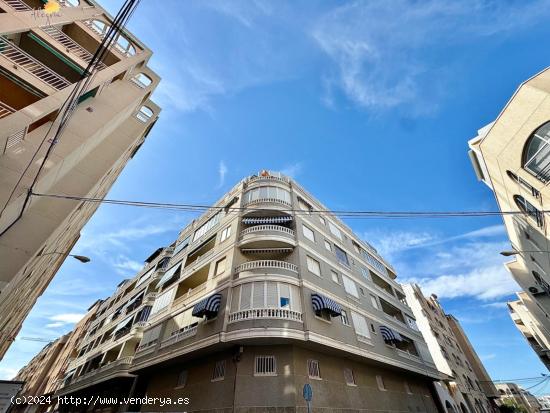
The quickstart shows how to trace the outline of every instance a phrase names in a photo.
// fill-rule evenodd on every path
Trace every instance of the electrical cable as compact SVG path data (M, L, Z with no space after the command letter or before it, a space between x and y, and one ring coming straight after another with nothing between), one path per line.
M69 121L75 110L84 91L88 89L94 77L99 65L104 59L108 51L113 47L118 36L126 25L141 0L126 0L114 19L89 63L78 81L61 108L56 118L52 123L12 190L0 213L0 217L2 216L26 174L33 164L35 159L46 140L48 140L49 145L29 188L18 216L0 233L0 237L12 228L15 223L21 219L24 211L30 200L33 190L48 159L52 152L54 147L59 141ZM49 140L48 138L58 123L57 129L53 135Z
M365 210L361 211L343 210L317 210L313 209L305 211L301 209L286 208L278 209L281 212L291 212L301 215L324 214L332 214L340 217L349 218L386 218L390 219L399 218L441 218L464 217L483 217L516 215L529 215L522 211L371 211ZM30 196L54 198L68 200L107 204L139 207L180 211L195 212L202 212L211 210L246 211L263 210L263 208L245 207L236 207L212 206L197 204L162 203L158 202L138 201L123 200L54 194L48 194L32 192ZM550 213L550 211L540 211L546 213Z

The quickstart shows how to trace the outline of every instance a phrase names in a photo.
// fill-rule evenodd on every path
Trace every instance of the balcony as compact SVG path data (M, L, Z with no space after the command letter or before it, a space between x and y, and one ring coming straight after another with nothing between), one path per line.
M265 182L263 183L280 182L287 184L289 183L289 179L285 177L280 177L269 175L264 176L260 175L258 176L251 176L248 181L250 183Z
M15 112L16 110L6 104L5 104L0 101L0 119L9 115Z
M284 275L294 277L298 274L298 266L289 262L276 260L256 260L246 262L240 265L235 268L235 278L241 278L253 276L261 276L270 274L279 275Z
M288 309L282 308L262 308L260 309L251 309L243 310L229 314L229 323L260 319L269 319L286 320L299 322L303 322L302 313Z
M245 248L256 249L293 247L296 245L295 236L295 231L289 228L279 225L257 225L252 227L244 229L240 234L240 238L239 247L247 246Z
M197 331L198 325L193 326L189 327L182 330L174 333L168 338L162 341L159 348L163 348L179 342L192 337L196 335Z
M22 69L43 82L47 84L54 89L59 90L69 86L71 82L58 74L25 51L8 40L4 38L0 37L0 56L10 61L15 69Z

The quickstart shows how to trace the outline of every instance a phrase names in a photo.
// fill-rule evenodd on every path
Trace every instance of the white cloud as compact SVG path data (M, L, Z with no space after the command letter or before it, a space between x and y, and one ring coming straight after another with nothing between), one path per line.
M331 83L342 90L348 98L360 106L369 109L380 109L404 106L414 114L428 114L436 110L448 82L452 79L452 62L447 59L441 63L441 56L448 56L450 49L460 43L466 44L497 34L501 35L511 30L524 29L537 22L542 22L548 14L550 2L546 0L536 0L528 3L496 2L485 0L428 0L420 2L409 0L363 1L359 0L342 5L324 14L313 26L311 34L318 45L334 63L336 73Z
M292 164L284 166L280 171L282 174L290 177L295 178L302 172L303 167L303 163L301 162L297 162Z
M56 322L60 322L66 324L72 324L76 323L82 319L85 315L86 314L80 313L61 313L63 314L59 314L49 317L49 320Z
M483 361L492 360L490 359L494 359L498 356L494 353L490 353L492 354L481 355L480 358Z
M219 178L218 188L220 188L224 185L225 181L225 178L228 171L227 167L224 161L223 160L219 162L218 172Z
M17 374L18 370L14 368L4 367L0 367L0 379L5 380L12 380Z
M56 328L61 327L66 325L66 323L64 322L53 322L55 323L50 323L45 325L46 328Z
M503 309L507 308L507 302L494 302L492 303L488 303L483 305L483 307L490 308L499 309Z
M116 271L121 275L125 275L132 274L137 272L143 268L143 263L132 260L125 256L119 255L115 261L112 264Z

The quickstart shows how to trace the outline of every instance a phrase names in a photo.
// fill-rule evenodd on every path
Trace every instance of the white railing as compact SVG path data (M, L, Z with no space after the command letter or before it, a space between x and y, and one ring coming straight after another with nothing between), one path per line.
M172 335L168 338L162 341L160 347L161 348L174 344L178 342L194 336L196 335L198 326L195 326L190 328Z
M259 199L251 200L247 202L243 203L245 207L251 205L261 203L279 203L289 207L291 207L290 203L284 200L276 198L261 198Z
M8 4L11 8L18 12L32 10L32 8L22 1L20 0L4 0L4 2Z
M0 38L0 55L5 57L15 64L54 88L60 90L72 84L66 79L47 67L43 64L6 39L1 37Z
M117 37L109 43L113 46L114 50L115 49L121 54L125 56L131 56L137 52L134 46L130 44L127 49L123 48L117 41ZM82 23L92 30L95 34L99 36L103 41L108 31L108 26L105 26L105 29L101 29L95 25L94 25L92 20L83 20Z
M64 46L68 52L70 52L87 63L91 62L93 58L93 55L70 37L60 30L53 26L47 26L41 28L44 32ZM106 69L104 68L108 67L102 62L98 62L98 70Z
M276 181L285 183L289 183L289 179L287 178L272 176L253 176L249 178L249 182L261 181L263 180L272 181Z
M137 85L139 88L144 89L151 85L150 84L146 84L144 83L135 76L131 78L130 81Z
M16 110L8 105L0 101L0 119L9 115L15 112Z
M158 339L155 339L149 342L138 346L135 353L143 351L154 346L158 343Z
M262 319L278 319L295 321L302 322L302 313L288 309L282 308L261 308L259 309L251 309L243 310L229 314L229 323L247 320Z
M25 138L27 131L27 126L21 130L9 136L8 137L2 153L6 153L5 152L19 143Z
M295 234L294 230L282 226L276 225L271 225L268 224L264 225L259 225L244 229L241 233L241 238L246 235L251 233L263 231L274 231L283 232L292 236Z
M285 261L273 260L258 260L246 262L236 267L235 271L238 273L251 270L257 269L272 268L288 270L294 272L298 273L298 266L294 264Z

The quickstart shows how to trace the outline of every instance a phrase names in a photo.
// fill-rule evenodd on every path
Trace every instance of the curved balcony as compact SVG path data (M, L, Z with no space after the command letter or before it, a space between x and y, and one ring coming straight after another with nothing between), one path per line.
M285 177L280 177L268 175L266 176L258 175L260 176L251 176L248 181L250 183L257 183L261 182L265 183L280 182L285 184L289 184L289 179Z
M299 322L303 321L301 312L283 308L262 308L258 309L251 309L243 310L232 313L230 313L228 322L230 323L260 319L268 319L287 320Z
M235 278L241 278L254 276L271 275L284 275L294 277L296 277L298 273L298 266L289 262L277 260L257 260L245 262L235 268Z
M287 210L291 208L291 203L281 199L275 198L259 198L257 199L251 200L244 203L244 207L253 207L252 211L256 209L266 209Z
M296 245L295 236L295 231L291 229L278 225L257 225L243 230L240 234L240 239L239 246L253 249L272 248L284 248L293 247Z

